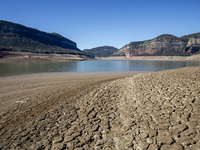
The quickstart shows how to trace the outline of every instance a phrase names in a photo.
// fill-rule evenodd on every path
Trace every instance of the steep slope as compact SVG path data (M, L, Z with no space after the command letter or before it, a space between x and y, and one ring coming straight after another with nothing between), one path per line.
M76 43L56 33L48 33L44 32L18 24L6 21L0 21L0 50L7 50L24 52L43 53L49 53L68 54L72 54L85 55L85 53L79 50L77 47Z
M183 52L194 53L199 53L200 49L200 33L195 33L197 34L192 34L185 36L181 37L180 39L183 41L187 41L187 45Z
M175 55L178 56L185 55L189 55L199 53L200 49L200 33L195 33L197 34L193 34L185 36L179 38L173 35L168 34L164 34L157 37L153 39L144 41L135 42L131 42L131 43L124 46L112 55L115 56L121 56L125 55L126 57L130 57L140 55L160 55L171 56Z
M102 47L98 47L90 49L84 49L83 51L88 54L92 57L94 58L95 57L108 57L119 49L116 48L111 46L100 46Z

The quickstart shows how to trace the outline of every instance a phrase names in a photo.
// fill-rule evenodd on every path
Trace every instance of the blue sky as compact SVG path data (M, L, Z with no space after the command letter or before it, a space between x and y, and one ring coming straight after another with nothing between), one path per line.
M200 32L200 0L0 0L0 19L17 23L43 31L48 32L56 32L77 43L78 48L82 50L106 45L120 48L129 43L135 41L139 41L151 39L162 34L172 34L179 37L188 34Z

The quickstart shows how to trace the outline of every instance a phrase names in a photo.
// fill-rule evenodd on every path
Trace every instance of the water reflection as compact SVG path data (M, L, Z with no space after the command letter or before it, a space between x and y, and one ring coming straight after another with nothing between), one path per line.
M130 71L159 71L173 69L185 67L194 66L200 66L200 62L187 62L181 61L177 62L173 61L124 61L124 63L123 63L125 68L128 68L125 70Z
M26 62L20 63L22 62L14 63L0 63L0 76L8 75L19 74L33 73L48 72L61 72L66 71L73 72L77 67L77 62L51 62L45 61L47 62Z
M171 69L193 66L200 66L200 62L187 62L181 61L177 62L173 61L148 61L118 60L105 60L103 61L100 60L96 61L87 61L59 62L34 62L12 63L0 63L0 76L29 73L50 72L86 72L107 71L159 71Z

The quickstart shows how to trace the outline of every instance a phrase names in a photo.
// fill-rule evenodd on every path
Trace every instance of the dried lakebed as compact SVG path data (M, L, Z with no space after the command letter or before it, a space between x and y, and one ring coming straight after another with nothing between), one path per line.
M6 115L1 118L0 143L0 149L90 149L162 149L200 149L200 67L191 67L185 68L145 74L141 74L130 77L108 81L85 88L81 90L76 94L41 113L33 119L28 118L22 123L12 122L16 125L6 125Z

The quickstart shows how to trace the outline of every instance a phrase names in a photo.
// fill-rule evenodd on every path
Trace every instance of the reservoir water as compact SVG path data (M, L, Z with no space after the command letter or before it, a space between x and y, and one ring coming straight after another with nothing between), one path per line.
M193 66L200 66L200 62L175 61L146 61L124 60L94 60L92 61L84 61L62 62L53 62L49 61L43 62L28 62L0 63L0 76L14 75L19 74L37 73L48 72L89 72L110 71L159 71L179 68Z

